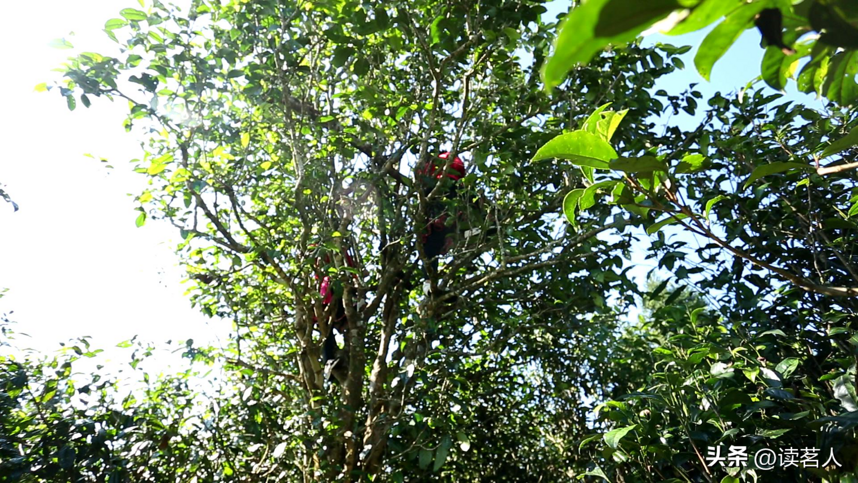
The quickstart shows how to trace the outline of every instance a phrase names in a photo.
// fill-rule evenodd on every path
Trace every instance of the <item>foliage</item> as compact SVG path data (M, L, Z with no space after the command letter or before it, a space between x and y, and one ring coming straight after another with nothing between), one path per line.
M135 169L150 181L138 198L137 226L156 220L172 223L183 235L178 251L189 273L191 300L202 312L233 321L233 339L226 348L201 348L188 341L178 350L194 364L179 375L150 376L143 368L154 349L131 340L134 388L85 364L100 356L82 339L50 359L4 356L0 361L0 449L7 481L562 481L606 479L610 481L752 481L763 473L706 468L700 457L712 444L744 444L751 448L832 447L847 465L809 471L786 468L774 475L789 480L848 481L854 469L855 349L854 254L858 188L849 176L856 138L856 113L838 108L822 113L757 92L713 96L700 127L655 134L652 119L666 111L696 113L701 93L652 91L658 78L674 70L685 47L642 48L634 42L589 62L549 95L538 82L555 23L544 21L541 2L496 0L479 3L250 0L194 3L189 13L156 1L148 7L123 9L104 29L123 49L119 58L84 52L68 60L62 81L42 88L60 93L71 110L102 97L129 103L127 126L147 136ZM590 1L569 15L607 29L594 7L604 7L614 21L604 34L617 42L677 8L672 2ZM623 320L640 291L628 276L628 260L645 232L651 241L648 255L672 276L645 291L640 321ZM324 304L318 286L327 275L347 315L341 343L342 371L327 381L320 353L338 304ZM437 265L428 260L421 240L437 206L449 214L455 244ZM429 163L450 165L459 154L468 169L455 196L441 200L451 181L423 175ZM703 1L678 28L690 29L689 22L723 3ZM590 57L602 48L601 40L585 39L580 51Z
M632 46L577 72L576 86L549 96L538 89L538 75L553 24L542 21L540 2L498 0L470 5L430 1L365 6L358 2L196 2L188 15L155 1L148 10L126 9L104 27L124 49L121 59L86 52L70 60L58 88L71 109L101 96L129 102L127 126L147 129L148 141L135 169L149 177L151 187L139 196L138 227L158 218L176 225L184 240L178 249L194 282L191 299L205 313L232 319L236 325L235 342L222 361L233 383L244 385L259 412L254 414L256 428L227 445L229 461L221 478L247 479L271 463L288 477L310 480L377 478L476 478L493 472L526 482L535 469L556 480L575 472L571 439L587 426L587 407L603 396L595 362L608 356L604 344L618 324L617 308L632 301L635 287L615 272L630 238L609 241L596 236L622 223L608 210L595 209L575 228L563 226L555 215L569 186L580 176L567 164L527 164L535 146L551 137L549 130L572 128L586 112L607 101L628 111L614 137L638 148L658 137L642 137L662 105L638 86L652 87L656 78L675 69L669 60L681 50L666 45L661 51ZM425 188L424 167L443 151L466 154L468 173L457 198L443 202L460 228L457 245L435 270L421 247L428 211L444 190ZM319 350L333 314L320 300L318 279L331 276L349 321L342 342L349 359L338 384L325 381ZM623 295L610 307L605 301L618 287ZM556 444L543 444L548 433Z
M191 381L199 381L199 373L190 369L180 373L152 377L143 369L145 361L154 354L153 346L129 341L120 345L133 350L129 363L133 379L127 377L127 368L114 375L105 373L103 350L92 348L87 337L71 341L53 356L43 356L16 345L11 322L5 315L2 319L2 333L0 363L0 481L18 482L65 481L216 481L228 465L220 448L199 445L214 433L229 431L218 418L218 410L229 412L232 406L229 398L206 400Z
M599 417L626 432L611 431L591 436L582 444L601 459L605 474L631 481L718 481L729 476L748 481L781 479L785 481L849 481L856 465L854 377L856 345L849 335L853 330L840 325L846 320L839 314L825 313L829 328L811 326L797 332L774 328L785 320L725 319L706 307L693 308L681 303L659 306L637 329L638 333L627 333L618 345L622 347L642 336L650 345L653 371L636 391L622 394L600 406ZM752 457L759 449L773 449L780 453L803 448L819 449L818 468L805 467L799 462L806 457L796 455L796 465L777 464L774 468L755 468ZM717 445L746 447L751 459L746 466L724 467L707 463L707 449ZM824 464L833 450L837 463Z
M851 0L803 0L799 1L759 0L744 2L733 0L662 0L642 2L635 0L588 0L571 12L558 34L554 52L545 65L543 75L547 87L552 88L562 82L569 69L576 65L585 64L609 44L621 45L632 40L654 24L672 36L696 31L714 23L720 22L702 41L694 60L699 74L708 80L713 66L745 30L757 27L761 32L766 52L761 64L761 76L772 89L783 90L789 78L795 79L800 91L817 93L843 105L852 105L858 98L858 86L855 79L858 69L858 8ZM796 76L799 62L807 61Z
M648 362L656 369L634 390L617 388L599 411L606 430L580 440L595 460L589 475L628 481L747 481L775 477L790 481L852 481L857 464L854 428L856 346L852 334L856 320L855 284L856 276L854 206L858 189L853 179L856 112L836 109L824 114L793 103L773 104L780 96L757 91L726 97L719 94L710 99L705 119L696 130L676 136L683 141L638 151L610 143L614 126L623 113L599 108L579 130L557 136L538 151L533 161L559 157L579 166L586 175L583 186L567 193L563 211L572 224L594 207L614 206L630 213L626 224L642 228L653 238L651 249L660 266L706 296L686 299L682 288L663 298L671 279L650 290L648 309L639 324L629 327L611 352L612 363L632 369ZM763 448L784 453L800 447L819 450L819 468L793 466L720 468L706 462L707 451L718 445L744 447L751 456ZM823 167L819 161L837 155L843 156ZM832 452L839 463L824 464Z
M676 225L709 243L698 253L700 260L712 260L719 250L733 256L739 264L747 262L805 290L831 296L856 296L858 289L846 286L858 282L851 249L856 240L856 224L850 219L858 210L854 192L858 187L849 177L831 176L854 169L855 165L834 163L821 168L819 158L848 151L856 144L854 114L843 113L837 118L823 117L811 109L786 103L764 111L779 95L765 96L759 91L728 100L719 94L710 100L706 121L680 145L670 147L658 146L620 156L608 142L624 114L598 109L581 130L559 135L541 147L533 159L565 158L588 174L595 168L608 174L595 177L590 173L586 187L570 191L563 203L567 219L574 223L578 213L595 205L604 195L611 194L603 203L616 205L638 216L648 235L658 234L667 226ZM809 250L806 266L795 260L797 250ZM758 277L749 281L762 291L767 287L767 281ZM662 258L662 264L673 269L673 262ZM800 116L808 122L801 124L795 121Z

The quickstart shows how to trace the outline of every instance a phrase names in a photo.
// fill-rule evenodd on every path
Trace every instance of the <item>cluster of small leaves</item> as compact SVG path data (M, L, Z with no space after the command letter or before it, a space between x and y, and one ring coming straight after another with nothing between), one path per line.
M664 21L667 25L658 24L670 35L679 35L699 30L714 23L719 23L702 41L694 60L699 73L708 80L713 67L745 30L756 27L760 30L766 50L761 66L762 78L774 89L783 90L788 79L793 78L802 92L814 92L842 105L852 105L858 98L858 39L858 6L850 0L804 0L798 1L764 0L745 1L729 0L664 0L641 2L634 0L589 0L573 10L558 34L554 52L545 66L543 76L547 87L552 88L562 82L571 67L588 62L608 44L621 45L630 41L657 22ZM806 60L805 66L796 74L799 63Z
M271 371L261 373L239 368L228 369L215 361L227 358L219 349L195 347L191 339L175 348L169 342L159 350L135 340L122 342L117 347L131 351L127 366L117 369L117 357L107 363L101 349L93 349L86 337L65 344L56 355L46 356L19 347L10 323L4 316L0 348L0 482L153 482L171 481L210 482L288 481L301 478L286 456L304 449L289 444L286 436L295 422L287 418L298 408L290 408L296 398L284 384L284 377ZM167 350L182 354L185 370L163 373L163 359Z
M787 103L769 107L780 95L764 96L762 91L746 92L729 99L717 94L710 101L706 119L694 132L684 134L681 145L651 146L645 151L620 156L608 141L626 113L599 109L577 130L556 137L539 150L533 159L563 158L580 167L586 178L585 187L572 190L564 199L564 214L573 225L579 213L595 206L598 200L607 205L616 205L637 216L649 235L658 234L658 249L668 246L661 231L668 225L679 225L685 232L701 237L707 244L698 251L697 261L717 272L722 253L736 258L738 264L726 277L742 276L742 263L767 272L810 292L838 296L856 295L849 285L857 284L852 247L857 230L851 218L856 212L855 185L847 175L854 166L847 162L857 140L852 111L834 111L828 116L803 106ZM768 277L753 276L749 279L762 298L770 285ZM676 251L662 255L659 265L674 270L675 260L685 258ZM838 154L840 158L824 167L820 162ZM683 268L678 278L685 278L688 272ZM703 270L699 265L690 273L699 273ZM674 249L687 243L676 242Z
M683 289L665 292L666 282L652 289L650 309L617 343L617 353L628 352L630 366L639 364L648 357L651 371L634 391L615 391L615 398L600 406L600 420L606 423L606 431L581 439L580 448L597 459L588 474L611 480L620 474L627 481L754 481L778 478L787 481L852 481L858 451L854 430L858 423L855 393L856 343L849 319L827 312L828 327L809 327L799 331L777 329L778 321L725 319L710 309L700 297L683 295ZM819 451L818 468L810 465L778 465L773 468L755 468L752 455L764 448L780 453L808 447ZM748 464L731 467L710 464L708 448L720 445L746 447L750 458ZM824 465L833 450L838 464Z
M631 214L627 224L641 226L652 236L651 255L675 277L651 291L659 298L670 282L687 283L706 296L683 302L680 289L656 305L618 341L610 358L620 377L604 374L601 380L615 395L601 411L606 431L581 440L582 449L599 439L598 461L589 468L588 476L631 481L713 481L715 471L705 464L706 447L722 444L748 446L750 455L760 448L817 448L826 456L833 448L843 468L781 468L778 476L792 482L821 477L827 481L849 481L855 468L855 342L851 337L858 310L851 287L856 285L856 185L853 178L856 132L854 111L833 109L824 113L791 103L774 104L780 96L744 91L728 98L718 94L709 100L705 121L693 132L675 132L681 143L650 147L642 153L613 147L609 142L626 113L599 108L577 131L561 134L542 147L533 159L560 158L582 169L585 185L567 193L563 209L570 224L578 223L589 209L613 207ZM773 477L751 467L732 469L725 482ZM632 374L643 374L648 383L630 389ZM640 372L648 362L657 372Z

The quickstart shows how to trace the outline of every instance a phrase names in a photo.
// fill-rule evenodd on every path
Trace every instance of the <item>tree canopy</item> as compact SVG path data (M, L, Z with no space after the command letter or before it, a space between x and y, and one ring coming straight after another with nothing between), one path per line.
M171 223L182 236L176 251L187 269L193 306L233 323L232 341L224 348L180 344L189 369L160 377L145 370L155 346L130 340L132 391L85 365L101 357L86 339L71 342L55 357L0 355L0 481L27 481L747 481L775 477L794 480L850 481L856 468L855 301L858 273L854 256L858 194L852 163L858 122L847 95L836 96L825 73L817 84L832 103L824 113L750 88L705 99L693 86L681 93L659 90L658 79L681 67L684 48L662 43L645 49L634 36L680 6L691 11L675 29L701 27L722 17L740 33L769 2L750 2L730 11L720 1L635 3L593 0L571 10L554 44L555 23L541 1L417 2L194 0L189 10L155 1L106 21L104 32L122 48L117 58L86 51L67 61L62 79L38 88L60 92L70 109L110 100L128 103L127 129L143 139L141 157L131 162L150 187L137 196L136 224ZM705 458L719 445L782 451L804 447L838 455L838 464L718 467ZM826 28L802 56L824 44L826 67L852 51ZM657 128L658 116L681 110L706 113L698 126ZM629 272L642 255L657 260L658 268L648 287L639 287ZM451 239L438 259L428 252L427 234L442 227ZM830 13L828 23L849 18L838 2L815 1ZM337 365L325 365L327 335L336 334ZM3 319L4 344L15 345L9 320ZM635 304L645 307L637 321L627 317ZM570 38L584 46L569 58ZM450 175L457 157L466 172Z

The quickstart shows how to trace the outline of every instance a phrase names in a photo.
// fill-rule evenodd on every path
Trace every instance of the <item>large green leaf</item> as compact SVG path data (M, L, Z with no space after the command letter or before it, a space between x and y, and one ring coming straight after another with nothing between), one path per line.
M776 366L775 370L779 373L785 378L788 378L798 367L800 363L799 359L795 358L787 358L782 361Z
M595 196L598 190L615 185L619 182L615 180L606 180L592 185L586 188L578 201L579 209L583 211L588 209L595 205Z
M610 43L623 43L633 40L642 29L607 38L597 37L595 33L595 28L602 8L610 0L590 0L573 9L566 18L560 27L554 47L554 52L543 67L542 74L546 89L551 89L561 83L569 70L578 64L586 64L601 50Z
M418 464L421 469L427 469L433 458L433 453L430 449L422 448L419 452L419 460Z
M147 19L147 16L145 12L135 9L131 8L127 8L120 11L120 15L121 15L126 19L132 21L142 21Z
M822 84L818 79L817 74L821 72L827 72L829 57L836 49L821 42L815 42L811 48L810 59L801 69L797 77L797 86L799 91L807 93L817 91Z
M858 97L858 83L856 83L855 78L858 73L858 51L850 51L840 52L832 57L827 76L823 86L823 92L826 97L831 100L845 106L851 105Z
M578 205L578 201L584 193L586 189L575 189L570 192L564 197L563 206L563 212L570 224L576 225L576 214Z
M703 155L698 153L685 155L677 166L675 172L677 174L683 174L692 173L703 169L706 165L707 158Z
M567 160L578 166L587 166L599 169L609 169L608 161L616 158L617 154L613 147L607 142L596 135L585 131L575 131L559 135L541 147L533 157L532 161L538 161L546 159L555 158Z
M742 4L742 0L703 0L700 4L693 8L690 14L673 28L665 34L670 35L681 35L699 30L707 26L726 15L730 13Z
M604 110L611 104L605 104L595 111L587 120L584 126L584 130L597 135L609 143L619 125L628 112L628 109L618 112Z
M694 59L695 66L702 77L709 81L712 69L716 61L721 58L747 28L752 27L754 18L761 10L767 6L767 2L757 2L755 3L745 4L731 13L727 18L712 30L703 40Z
M788 78L792 77L797 66L798 60L804 55L798 52L788 55L784 54L781 48L774 46L767 46L761 65L761 75L766 84L778 91L784 91Z
M640 32L657 21L665 17L673 11L682 7L678 0L608 0L601 10L594 32L597 37L611 37L621 35L629 31Z
M617 449L622 438L635 429L638 426L634 424L625 427L612 430L605 434L603 438L607 445L613 449Z
M437 472L443 465L446 460L449 450L452 445L452 441L449 435L445 435L442 439L440 444L436 450L434 460L433 471Z

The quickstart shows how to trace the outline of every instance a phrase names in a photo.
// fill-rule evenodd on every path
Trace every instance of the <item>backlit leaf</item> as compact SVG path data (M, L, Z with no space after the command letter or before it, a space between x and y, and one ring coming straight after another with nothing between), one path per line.
M715 62L721 58L745 30L753 25L754 18L761 10L767 6L767 2L756 2L754 3L746 4L735 10L722 22L711 31L700 44L698 51L694 58L694 62L701 76L708 80Z
M565 159L578 166L587 166L599 169L609 169L608 161L617 157L616 152L611 145L596 135L583 131L575 131L557 136L539 149L531 161L538 161L553 158Z
M613 449L615 449L619 446L620 440L637 427L637 425L632 425L621 428L617 428L605 434L603 438L607 445Z

